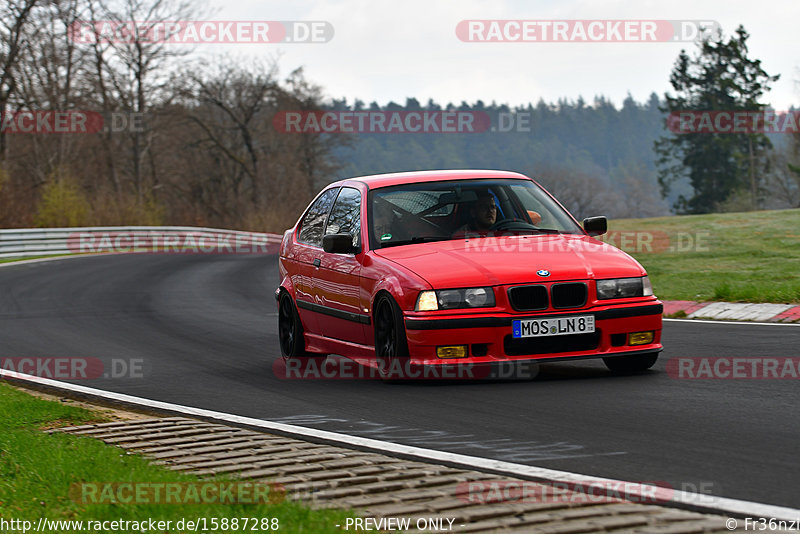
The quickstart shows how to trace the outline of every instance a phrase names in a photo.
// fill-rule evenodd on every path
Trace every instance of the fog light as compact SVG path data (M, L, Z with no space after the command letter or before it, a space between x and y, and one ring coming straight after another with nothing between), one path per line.
M644 332L630 333L628 337L628 345L643 345L652 343L654 339L654 331L648 331Z
M467 357L468 351L467 346L463 345L457 346L440 346L436 348L437 357L441 359L456 358L462 358Z

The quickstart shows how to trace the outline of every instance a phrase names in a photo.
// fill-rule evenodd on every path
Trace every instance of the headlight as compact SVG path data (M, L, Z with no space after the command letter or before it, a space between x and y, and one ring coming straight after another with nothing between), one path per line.
M416 307L416 311L430 311L442 309L474 308L485 307L495 307L495 301L494 293L492 287L480 287L478 288L453 289L430 291L422 291L419 295Z
M598 299L629 298L632 297L653 296L652 286L647 276L643 277L597 280L596 285Z

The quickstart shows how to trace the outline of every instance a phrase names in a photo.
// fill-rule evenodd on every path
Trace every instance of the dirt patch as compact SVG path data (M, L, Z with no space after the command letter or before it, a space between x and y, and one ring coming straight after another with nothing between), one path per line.
M97 416L96 420L88 421L81 424L89 424L118 421L152 419L153 415L141 413L115 408L100 406L83 401L73 399L59 395L55 395L36 390L20 387L15 384L7 384L18 390L39 398L86 409L92 412ZM53 421L41 429L46 430L56 428L63 426L68 426L68 422Z

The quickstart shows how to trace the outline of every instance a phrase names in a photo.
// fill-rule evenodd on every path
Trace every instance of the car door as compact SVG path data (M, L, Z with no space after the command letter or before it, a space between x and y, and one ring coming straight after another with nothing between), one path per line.
M318 268L322 252L321 243L327 217L338 192L338 188L334 187L321 193L313 203L308 208L297 230L291 255L287 259L294 264L292 281L295 291L297 309L303 325L307 332L319 334L319 326L317 320L317 315L314 311L314 299L313 280L315 272Z
M364 310L360 288L361 261L364 255L360 251L361 247L362 195L361 191L355 188L346 186L341 188L330 212L324 231L325 235L346 233L351 235L355 246L360 252L348 254L320 253L320 266L314 271L313 284L313 293L318 324L321 332L326 337L360 344L364 344L364 327L370 323L369 315Z

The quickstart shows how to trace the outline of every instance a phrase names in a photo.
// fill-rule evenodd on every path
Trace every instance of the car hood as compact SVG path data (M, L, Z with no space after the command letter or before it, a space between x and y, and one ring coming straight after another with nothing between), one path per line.
M535 235L489 237L416 244L379 249L375 253L410 270L425 280L434 288L463 287L486 285L521 284L536 281L555 281L643 276L646 272L637 261L619 249L587 236L575 235L539 234ZM549 271L550 275L544 278L536 273L541 270Z

